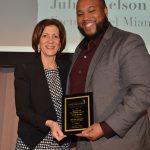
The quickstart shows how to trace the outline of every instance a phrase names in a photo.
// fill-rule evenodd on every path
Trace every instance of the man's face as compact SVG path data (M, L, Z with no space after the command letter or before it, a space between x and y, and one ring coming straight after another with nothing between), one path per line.
M77 6L76 8L78 28L79 30L84 36L89 37L93 37L100 33L102 33L105 29L107 22L108 24L107 15L107 8L101 5L100 0L78 0Z

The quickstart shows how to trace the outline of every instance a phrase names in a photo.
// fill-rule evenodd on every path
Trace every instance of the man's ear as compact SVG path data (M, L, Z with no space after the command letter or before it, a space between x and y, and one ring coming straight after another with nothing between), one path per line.
M106 7L105 6L104 11L105 14L108 18L108 8Z

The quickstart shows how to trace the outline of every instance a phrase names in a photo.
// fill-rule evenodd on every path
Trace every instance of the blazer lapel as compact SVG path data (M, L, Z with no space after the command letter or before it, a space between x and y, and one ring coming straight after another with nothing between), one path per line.
M37 59L36 66L36 71L35 69L36 73L34 74L38 75L35 77L37 78L36 81L38 81L38 87L37 87L39 92L42 91L43 97L42 101L46 101L44 102L45 104L45 108L46 106L48 110L49 109L54 112L52 113L55 114L55 112L52 100L51 101L51 96L50 94L48 85L44 70L43 66L42 65L41 59Z

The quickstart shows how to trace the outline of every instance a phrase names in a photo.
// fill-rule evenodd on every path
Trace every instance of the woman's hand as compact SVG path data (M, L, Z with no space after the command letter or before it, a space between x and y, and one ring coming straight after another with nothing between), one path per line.
M67 136L65 135L64 135L60 128L60 127L57 122L51 120L47 120L45 124L47 126L50 128L53 136L55 138L59 141L60 141Z

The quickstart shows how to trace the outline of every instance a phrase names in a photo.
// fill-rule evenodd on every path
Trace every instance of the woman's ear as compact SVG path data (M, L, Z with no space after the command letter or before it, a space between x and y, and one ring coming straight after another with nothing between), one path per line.
M41 52L40 45L38 45L38 53L40 53Z

